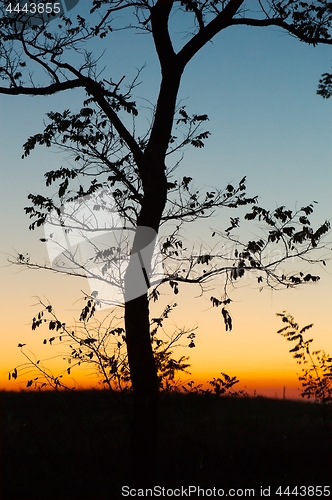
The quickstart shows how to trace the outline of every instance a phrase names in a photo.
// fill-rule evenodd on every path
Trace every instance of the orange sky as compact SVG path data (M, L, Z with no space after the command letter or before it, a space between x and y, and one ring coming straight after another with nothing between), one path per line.
M179 304L164 323L166 333L170 334L178 328L188 329L197 327L195 343L196 347L192 349L179 347L174 350L174 357L190 356L191 375L182 374L181 379L184 383L192 380L207 387L206 382L224 372L241 380L233 389L244 389L253 395L255 390L258 394L281 398L285 386L287 398L299 397L299 383L296 374L300 372L300 367L288 351L293 346L275 332L283 326L276 313L287 309L302 326L312 322L316 325L307 335L314 338L313 348L332 352L331 333L329 323L329 276L325 274L325 279L317 284L296 289L277 292L269 290L258 291L251 282L244 281L239 289L233 292L230 309L233 319L233 331L226 333L219 309L212 307L209 297L217 292L207 293L205 297L197 297L198 289L185 285L180 286L180 293L175 296L168 285L164 290L164 294L152 308L152 317L158 315L167 303L176 300ZM8 390L22 389L31 375L19 377L17 381L8 381L8 371L25 362L17 343L27 343L25 347L39 359L54 357L60 350L57 346L43 346L43 339L51 337L49 330L44 327L31 331L31 319L41 309L33 295L44 289L44 297L50 300L60 319L70 324L78 318L83 303L78 300L85 285L83 280L58 275L42 271L27 270L20 274L14 266L4 269L8 275L6 293L15 298L2 314L2 329L7 332L2 341L0 388ZM94 386L95 376L86 370L76 367L72 372L73 379L83 388ZM68 366L61 356L44 363L56 373L64 372ZM95 317L101 318L102 312ZM184 338L184 344L190 342Z

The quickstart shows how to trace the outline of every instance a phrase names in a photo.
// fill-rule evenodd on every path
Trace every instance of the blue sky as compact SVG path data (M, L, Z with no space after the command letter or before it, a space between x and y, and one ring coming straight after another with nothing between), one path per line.
M231 27L220 34L199 53L188 66L183 77L179 98L189 113L208 114L210 119L206 127L212 133L202 150L188 149L177 176L187 175L193 177L196 188L210 186L224 187L230 182L237 183L243 176L247 175L248 195L258 195L263 206L272 209L281 204L291 209L317 200L314 219L319 223L332 218L331 195L332 125L331 102L315 95L320 74L329 70L332 60L330 47L309 47L277 29ZM46 192L43 181L43 172L67 164L64 155L39 147L28 159L21 160L22 145L28 136L42 130L45 113L51 110L79 109L84 98L82 91L70 91L57 96L42 98L0 96L0 151L1 165L0 202L2 229L0 262L2 278L1 303L3 327L1 333L11 360L18 358L17 341L26 335L33 342L29 328L34 294L44 295L65 309L72 309L82 287L81 283L40 271L18 272L15 267L7 267L6 257L14 250L33 253L36 260L46 258L46 248L37 240L42 234L28 231L29 221L23 210L30 192ZM263 345L269 334L275 343L275 313L287 307L294 314L302 314L304 322L319 322L321 333L317 332L319 347L332 350L331 332L325 329L331 323L327 301L330 294L331 276L325 273L320 284L302 291L283 292L273 299L268 291L260 306L246 288L237 297L241 306L233 310L235 323L238 317L237 341L239 346L245 322L261 324L257 346ZM141 84L136 91L138 105L147 106L147 100L155 103L160 77L158 62L149 36L125 32L109 37L106 52L100 66L106 65L105 78L120 79L124 74L130 79L138 68L145 66L140 76ZM216 311L205 312L209 304L203 303L191 313L192 303L185 293L185 304L177 319L185 324L184 310L199 325L206 324L211 331L211 340L201 339L195 352L188 353L202 372L202 358L208 358L216 335L213 331ZM207 225L206 221L187 229L191 239L201 240ZM172 21L176 34L176 49L184 40L179 21L175 17ZM225 216L208 221L211 226L224 229ZM284 363L294 367L286 345L276 349L285 353ZM218 316L216 329L223 346L226 340L220 337L223 327ZM146 109L140 126L144 127L149 114ZM253 361L248 362L248 371L253 370L256 362L253 355ZM222 349L221 360L224 364L230 361ZM94 46L100 53L105 42L101 41ZM271 322L268 335L264 331L269 317ZM253 319L242 320L250 309ZM227 348L236 352L236 341ZM212 357L216 367L219 362L215 353ZM5 354L0 363L7 366Z

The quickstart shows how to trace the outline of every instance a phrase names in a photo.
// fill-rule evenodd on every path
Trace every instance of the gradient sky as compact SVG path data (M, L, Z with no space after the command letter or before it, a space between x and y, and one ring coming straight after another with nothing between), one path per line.
M179 96L189 113L208 114L210 120L207 127L212 133L203 150L189 149L175 177L192 176L196 187L224 187L230 182L235 184L246 175L249 195L259 195L260 205L272 209L285 204L290 210L318 200L313 219L318 223L332 218L331 195L331 137L332 125L331 102L316 95L317 84L321 74L331 68L331 49L327 47L309 47L277 29L231 27L220 34L195 57L185 72ZM47 331L31 331L31 319L38 310L35 296L46 297L69 324L78 317L82 304L77 301L88 287L84 280L57 275L45 271L23 270L7 265L7 257L16 251L30 253L32 260L42 262L47 259L46 248L39 240L44 231L29 232L29 221L23 210L30 192L54 194L44 187L43 175L45 171L69 164L63 154L40 148L25 160L21 160L22 146L27 137L42 130L45 112L80 109L84 96L81 91L71 91L55 96L43 98L0 96L1 120L0 124L1 192L0 198L2 235L0 260L1 270L1 319L0 388L14 388L14 383L7 384L7 371L25 361L16 345L22 341L39 359L51 356L57 352L41 345ZM197 326L196 348L176 351L190 356L192 376L183 376L184 382L193 379L198 383L218 376L221 371L237 376L248 390L281 397L284 385L290 398L296 395L298 366L287 351L291 346L275 332L282 326L275 313L288 310L302 326L313 322L314 347L332 353L330 293L332 281L331 261L324 270L319 270L321 282L296 289L276 292L267 289L259 292L255 281L244 280L234 292L230 309L234 325L233 332L225 332L219 309L212 309L210 299L214 292L197 299L199 289L182 285L179 295L175 297L168 286L156 310L160 312L167 301L176 299L179 305L167 324L169 333L174 326L189 328ZM113 34L107 41L107 51L101 64L106 66L105 78L119 79L125 74L130 82L137 68L145 67L140 76L141 84L136 90L138 104L144 107L155 101L160 78L157 60L150 36L128 32ZM217 217L186 228L188 239L201 243L211 228L226 229L229 215L221 214ZM173 15L171 22L176 38L175 49L179 48L187 38L181 31L181 19ZM73 376L84 386L83 380L78 371ZM259 235L259 224L253 224L252 231ZM99 41L94 48L101 54L102 46Z

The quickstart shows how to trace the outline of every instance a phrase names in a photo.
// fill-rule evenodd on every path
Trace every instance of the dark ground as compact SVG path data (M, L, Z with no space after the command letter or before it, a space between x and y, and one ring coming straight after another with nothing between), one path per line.
M159 450L157 484L166 488L194 485L204 488L255 488L255 498L260 498L260 487L271 487L271 498L278 487L331 486L332 462L331 418L324 424L321 407L317 404L261 398L222 398L200 395L163 394L161 400L162 417ZM68 499L72 500L121 498L121 487L126 484L128 473L128 421L125 414L108 397L107 392L88 391L79 393L27 392L16 393L0 392L1 452L1 499ZM275 498L286 498L286 494Z

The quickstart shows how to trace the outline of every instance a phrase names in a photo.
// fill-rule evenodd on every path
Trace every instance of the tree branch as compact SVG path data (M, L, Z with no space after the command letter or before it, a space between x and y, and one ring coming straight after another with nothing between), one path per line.
M211 21L203 28L181 49L177 55L177 59L183 69L186 65L199 50L218 33L233 23L233 18L245 0L230 0L224 9Z
M132 135L124 125L103 94L105 94L105 91L101 85L93 80L89 78L85 78L86 82L85 86L88 92L92 95L94 99L110 120L112 124L117 131L120 137L125 141L133 155L135 161L138 168L141 169L144 159L144 155L141 149L136 141Z
M273 18L258 20L260 19L248 18L237 18L232 21L231 25L243 25L261 27L277 26L287 31L291 34L295 36L300 40L306 43L311 44L323 44L332 45L332 37L326 39L316 36L312 37L307 35L301 34L301 30L299 27L298 29L293 25L287 23L280 18Z
M168 27L168 20L173 4L173 0L168 1L158 0L154 7L151 10L151 19L152 33L154 40L162 71L163 72L166 67L170 68L170 65L175 63L175 54L170 37Z
M85 83L81 79L77 78L78 79L70 80L63 82L55 83L45 87L27 87L17 86L8 88L6 87L0 87L0 94L11 95L21 95L44 96L54 94L64 90L72 89L81 87L85 87Z
M95 81L91 78L83 75L69 63L62 63L53 57L51 61L60 68L66 69L74 74L82 81L84 86L105 113L119 134L119 135L127 144L133 155L138 168L141 168L143 160L143 152L132 135L124 125L105 97L108 93L101 84Z

